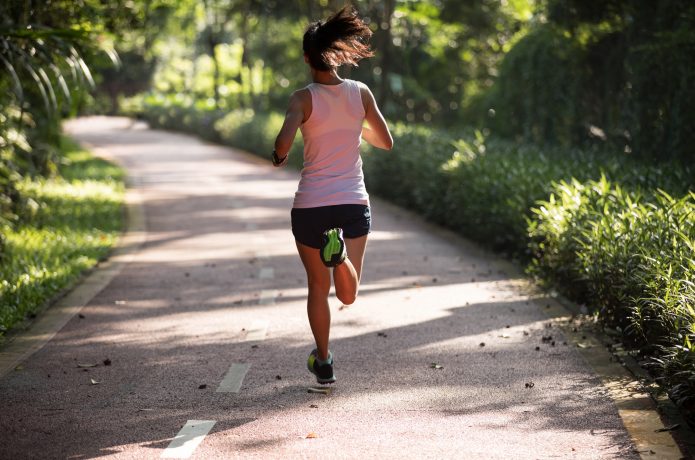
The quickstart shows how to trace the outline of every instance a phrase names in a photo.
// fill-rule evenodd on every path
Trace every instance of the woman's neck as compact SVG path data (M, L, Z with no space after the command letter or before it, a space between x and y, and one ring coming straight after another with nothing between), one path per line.
M324 71L318 70L311 68L311 74L313 82L326 85L338 85L344 81L337 75L337 71L334 69L328 71Z

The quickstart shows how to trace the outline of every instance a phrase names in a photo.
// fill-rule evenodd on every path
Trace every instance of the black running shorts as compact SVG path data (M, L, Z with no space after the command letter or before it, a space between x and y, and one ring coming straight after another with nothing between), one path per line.
M313 248L320 249L322 244L322 236L325 231L332 228L342 228L344 238L356 238L369 234L371 226L371 215L369 206L358 204L339 205L309 208L292 208L291 213L291 222L293 235L299 243Z

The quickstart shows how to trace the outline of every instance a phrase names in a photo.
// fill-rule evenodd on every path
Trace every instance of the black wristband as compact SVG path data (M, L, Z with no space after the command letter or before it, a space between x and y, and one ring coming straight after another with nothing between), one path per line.
M278 156L275 150L273 150L272 155L272 161L274 166L279 166L286 162L288 155L285 155L281 160Z

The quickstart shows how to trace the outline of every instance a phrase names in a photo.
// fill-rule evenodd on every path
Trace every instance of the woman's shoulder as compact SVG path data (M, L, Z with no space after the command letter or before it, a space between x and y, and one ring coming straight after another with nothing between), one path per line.
M302 102L309 101L311 101L311 92L309 86L307 86L296 90L291 94L290 98L298 100Z
M358 87L361 89L366 89L368 90L369 88L367 84L361 81L357 80L345 79L345 80Z

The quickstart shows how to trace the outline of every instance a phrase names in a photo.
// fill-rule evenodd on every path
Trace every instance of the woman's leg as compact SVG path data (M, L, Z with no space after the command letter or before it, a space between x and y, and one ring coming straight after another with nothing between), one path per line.
M307 310L310 326L316 342L319 360L327 359L331 316L328 301L331 280L329 269L321 262L320 250L295 242L301 259L307 273L308 289ZM343 263L334 268L334 281L336 289L336 295L344 304L349 305L355 301L357 294L367 240L367 235L357 238L345 239L346 247L348 256Z
M331 282L329 269L322 263L320 256L320 250L296 242L297 248L301 259L307 273L308 289L307 311L310 325L316 343L319 359L324 360L328 358L328 347L331 315L328 302L328 298Z
M359 287L364 256L368 235L356 238L345 238L347 257L344 262L334 268L333 273L336 295L341 302L346 305L352 304L356 299Z

